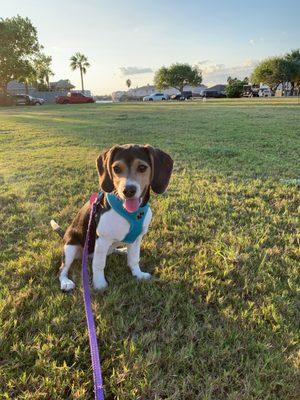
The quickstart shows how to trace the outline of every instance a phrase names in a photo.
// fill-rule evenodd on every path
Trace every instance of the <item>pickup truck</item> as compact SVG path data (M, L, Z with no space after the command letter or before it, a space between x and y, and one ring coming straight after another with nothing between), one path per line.
M75 104L90 103L94 103L95 101L92 97L84 95L83 93L77 92L70 92L65 96L60 96L56 97L56 103L59 104Z
M37 98L24 94L18 94L14 96L15 98L16 105L37 106L43 105L45 102L45 100L41 98Z

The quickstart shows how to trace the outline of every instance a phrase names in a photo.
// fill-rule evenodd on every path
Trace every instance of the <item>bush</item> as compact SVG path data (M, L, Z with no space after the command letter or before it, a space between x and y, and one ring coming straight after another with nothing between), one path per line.
M237 98L241 97L243 92L243 88L245 84L245 80L242 81L236 78L232 79L233 78L228 78L227 83L228 81L228 85L226 87L226 94L228 98Z

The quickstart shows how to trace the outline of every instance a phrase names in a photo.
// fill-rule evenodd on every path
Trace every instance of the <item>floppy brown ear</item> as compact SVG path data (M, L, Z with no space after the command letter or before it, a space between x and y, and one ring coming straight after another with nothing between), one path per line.
M160 194L164 193L167 188L172 173L173 167L173 159L166 153L158 148L154 148L150 145L146 145L145 147L149 153L150 158L151 162L152 172L151 188L155 193Z
M96 165L98 172L99 176L99 180L100 186L102 190L108 193L113 191L114 187L113 180L112 181L111 163L113 159L116 149L117 151L117 146L114 146L114 147L101 153L96 160Z

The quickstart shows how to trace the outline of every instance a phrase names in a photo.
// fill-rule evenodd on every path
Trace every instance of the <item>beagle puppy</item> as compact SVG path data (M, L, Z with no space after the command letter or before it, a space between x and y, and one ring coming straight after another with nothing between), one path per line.
M141 240L147 231L153 214L149 206L150 189L157 194L165 192L169 183L173 167L173 160L168 154L161 150L148 145L143 146L131 144L117 145L99 155L96 161L99 178L100 188L103 195L99 200L101 208L97 221L93 220L91 228L92 234L89 253L92 257L93 283L95 289L104 289L107 285L104 273L107 255L116 249L120 244L125 243L127 247L127 262L133 276L139 279L149 279L151 274L141 271L139 264ZM50 221L52 227L64 240L63 257L59 278L61 290L68 291L75 287L74 282L68 278L68 272L74 259L81 259L86 236L91 209L92 205L88 201L80 210L65 233L54 220Z

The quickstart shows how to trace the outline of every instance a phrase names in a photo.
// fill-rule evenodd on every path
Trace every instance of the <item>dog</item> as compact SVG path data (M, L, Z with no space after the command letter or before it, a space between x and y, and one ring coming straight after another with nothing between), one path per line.
M148 145L126 144L128 145L116 145L100 154L96 161L96 165L99 176L100 189L103 194L99 199L100 210L98 221L92 221L92 234L89 253L92 258L93 284L94 288L100 290L107 287L104 271L106 263L106 257L124 242L127 247L127 263L133 275L138 279L149 279L151 275L141 270L139 265L141 241L148 229L152 216L152 212L149 206L150 190L157 194L165 193L169 183L173 168L173 161L170 155L161 150ZM89 218L92 206L88 201L80 210L65 233L53 219L50 226L63 238L64 243L62 263L59 276L61 290L66 291L74 289L75 285L73 281L68 278L69 269L75 259L81 259L87 232Z

